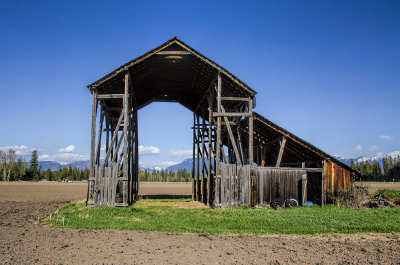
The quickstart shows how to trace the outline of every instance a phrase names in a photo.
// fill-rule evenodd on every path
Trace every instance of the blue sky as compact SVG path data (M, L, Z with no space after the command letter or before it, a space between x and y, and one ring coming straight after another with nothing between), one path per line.
M32 149L38 149L42 160L55 160L63 163L89 158L90 138L91 96L86 86L128 61L141 55L175 36L230 71L258 92L256 110L267 118L330 154L350 157L373 156L400 150L400 1L151 1L2 1L0 20L0 137L0 149L15 147L20 155L29 155ZM146 166L166 166L180 161L189 154L192 146L191 130L192 114L180 105L171 103L154 103L139 111L139 134L142 151L140 162ZM168 120L169 113L178 114L175 120Z

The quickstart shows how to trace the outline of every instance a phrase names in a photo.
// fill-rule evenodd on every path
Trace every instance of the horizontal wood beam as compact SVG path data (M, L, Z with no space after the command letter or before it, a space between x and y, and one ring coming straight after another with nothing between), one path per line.
M249 101L249 98L245 97L221 97L221 100L226 101Z
M160 55L189 55L192 53L188 51L160 51L155 54Z
M99 94L101 95L97 95L97 99L118 99L120 98L121 100L124 96L124 94Z
M223 113L213 112L213 117L240 117L242 116L249 117L253 115L249 113L231 112L227 112Z

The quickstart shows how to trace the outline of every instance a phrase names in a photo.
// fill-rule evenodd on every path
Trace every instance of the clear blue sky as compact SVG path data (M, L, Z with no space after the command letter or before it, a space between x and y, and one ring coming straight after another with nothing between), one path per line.
M42 160L68 161L89 159L90 138L91 96L86 86L128 61L141 55L175 36L227 69L258 92L256 110L267 118L330 154L351 157L368 156L400 150L400 1L171 1L2 1L0 20L0 137L0 148L5 149L14 146L21 154L29 154L33 148L38 148ZM146 166L163 166L181 161L192 147L191 129L192 114L179 105L171 103L154 103L139 112L140 144L144 146L140 162ZM167 121L168 113L179 114L175 120Z

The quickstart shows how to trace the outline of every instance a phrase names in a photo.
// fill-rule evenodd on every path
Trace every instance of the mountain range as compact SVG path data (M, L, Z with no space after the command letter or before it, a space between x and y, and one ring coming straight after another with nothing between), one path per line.
M82 170L90 167L90 161L89 160L85 161L75 161L68 164L63 164L53 161L39 161L39 165L43 171L49 169L53 171L66 167L70 167L74 168L75 167ZM362 156L355 158L350 158L338 156L333 156L337 159L343 163L349 166L351 161L358 162L363 162L370 161L368 162L377 161L382 167L383 159L384 157L389 156L396 158L400 156L400 151L394 151L390 153L389 152L386 156L379 154L373 157L362 157ZM192 158L188 158L175 165L165 168L165 171L169 172L170 171L176 172L185 169L189 172L193 171L192 170L193 163ZM154 170L152 169L141 166L139 166L139 170L146 170L151 173Z

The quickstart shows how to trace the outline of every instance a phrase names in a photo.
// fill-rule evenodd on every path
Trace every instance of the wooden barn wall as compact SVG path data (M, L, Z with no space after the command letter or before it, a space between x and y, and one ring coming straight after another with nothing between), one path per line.
M352 190L353 186L353 179L352 175L350 171L345 169L337 164L331 161L325 161L324 166L324 174L325 178L324 183L324 191L327 192L348 191Z
M215 196L214 200L215 206L223 208L246 205L250 205L251 188L250 169L250 165L238 166L235 164L221 164L221 175L217 175L215 181Z
M251 174L255 179L255 191L252 197L253 204L258 205L269 204L272 200L277 199L285 200L290 199L296 199L301 206L304 202L304 198L306 198L307 172L301 169L288 169L260 167L252 168Z

